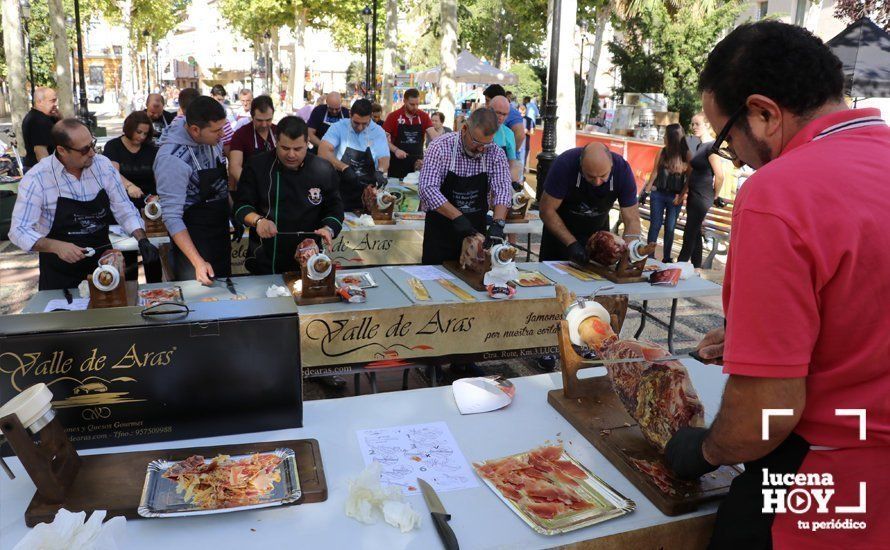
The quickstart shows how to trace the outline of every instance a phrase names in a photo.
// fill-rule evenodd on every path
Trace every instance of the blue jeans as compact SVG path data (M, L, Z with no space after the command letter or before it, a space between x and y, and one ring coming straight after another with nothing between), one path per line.
M664 259L665 261L671 258L674 235L676 225L681 209L681 205L674 205L673 202L677 195L653 189L651 196L650 226L647 240L648 244L657 242L658 235L663 224L665 229L664 234Z

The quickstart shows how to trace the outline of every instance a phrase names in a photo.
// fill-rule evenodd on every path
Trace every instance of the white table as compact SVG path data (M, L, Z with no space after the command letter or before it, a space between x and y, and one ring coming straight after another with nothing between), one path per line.
M306 438L318 439L329 492L327 502L190 518L144 519L128 521L126 549L326 548L379 549L437 549L442 547L421 495L407 498L424 519L420 528L405 535L382 521L369 527L345 516L344 507L348 492L346 483L364 468L355 430L445 420L469 462L501 457L560 439L572 455L637 505L634 512L620 518L550 538L535 533L481 482L479 488L439 493L462 549L522 549L547 548L659 526L688 529L678 522L715 512L717 504L711 503L688 515L673 517L663 515L545 401L547 391L561 386L561 376L557 373L513 379L517 391L515 401L505 409L480 415L461 416L456 410L450 386L304 403L304 428L278 431L115 448L120 452L153 449ZM12 548L25 534L24 513L35 489L17 459L7 460L18 478L13 481L0 474L0 550ZM705 405L709 423L717 409L725 378L718 367L706 366L691 360L684 362Z

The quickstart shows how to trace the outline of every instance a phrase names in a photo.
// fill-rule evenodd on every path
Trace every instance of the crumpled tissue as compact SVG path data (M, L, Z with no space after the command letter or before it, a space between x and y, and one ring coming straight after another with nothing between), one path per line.
M115 550L125 548L124 539L125 518L121 516L115 517L103 523L106 514L106 510L95 510L86 522L86 512L73 513L63 508L58 511L52 523L41 523L35 526L12 550L69 550L75 548L79 550Z
M356 225L361 226L375 226L374 218L368 214L363 214L355 220Z
M266 297L272 298L273 297L287 297L291 296L291 294L286 287L272 284L266 291Z
M80 298L89 298L90 296L89 287L89 283L85 278L78 286L78 290Z
M349 481L349 493L346 503L346 515L366 524L374 524L381 513L387 523L398 528L404 533L408 532L420 525L421 517L404 499L400 489L392 486L384 486L380 483L381 465L375 461L370 464L357 478Z

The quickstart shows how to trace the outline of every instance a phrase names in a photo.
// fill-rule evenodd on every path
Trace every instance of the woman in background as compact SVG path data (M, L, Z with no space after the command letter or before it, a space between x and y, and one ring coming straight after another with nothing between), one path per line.
M657 157L648 181L640 198L640 204L644 204L647 195L651 195L650 224L647 243L655 243L662 226L664 226L663 262L670 264L673 260L671 256L676 223L683 203L689 166L689 151L684 131L679 124L670 124L665 128L664 147Z
M103 148L103 153L120 173L122 182L131 200L138 210L144 208L146 200L157 193L153 165L158 150L152 139L153 129L149 116L143 111L133 111L125 120L123 126L123 135L108 142ZM160 282L162 277L160 261L143 265L147 282ZM129 279L134 281L137 273L138 252L124 252Z
M698 149L690 152L690 161L691 171L687 182L688 196L686 204L686 218L682 248L677 261L691 261L694 268L701 268L703 255L702 228L703 222L712 204L720 200L719 195L723 181L722 163L719 157L709 153L714 140L710 134L710 128L704 113L698 113L691 120L691 132L699 141Z
M444 114L440 112L434 112L431 116L433 135L432 139L428 133L426 140L426 145L428 146L435 139L447 133L453 132L451 128L444 126L445 118Z

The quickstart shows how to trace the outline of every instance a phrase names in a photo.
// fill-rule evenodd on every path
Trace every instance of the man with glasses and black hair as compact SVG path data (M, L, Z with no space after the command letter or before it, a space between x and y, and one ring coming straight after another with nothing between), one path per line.
M481 108L473 112L462 129L439 137L427 149L426 160L420 174L418 186L422 209L426 211L422 258L422 264L441 264L447 260L459 260L463 238L479 233L487 234L487 238L504 238L504 227L507 210L512 201L511 177L506 156L502 149L492 143L499 126L497 116L491 109ZM493 211L493 221L486 227L486 215L490 207Z
M267 95L261 95L253 99L250 105L251 122L236 130L230 145L229 162L229 173L233 183L237 183L240 177L245 164L252 156L262 152L274 150L276 145L275 140L276 127L272 122L274 115L274 105L272 99Z
M86 257L87 247L102 251L111 246L108 233L109 222L112 218L137 240L145 263L158 261L158 250L147 239L141 217L125 191L118 172L109 160L95 152L95 140L86 126L76 119L64 119L53 125L52 136L55 147L53 153L40 161L22 179L13 213L9 235L11 241L24 251L39 252L39 290L76 288L95 268L98 257Z
M229 223L230 214L227 170L220 142L224 126L227 122L225 110L217 100L201 95L191 103L186 111L185 124L171 126L155 159L154 168L163 220L173 242L173 269L175 280L195 279L208 287L216 277L229 277L231 270Z
M616 201L620 207L620 213L624 226L624 235L627 240L636 239L641 236L641 224L636 189L636 182L632 169L625 159L602 144L594 142L585 146L566 150L554 160L546 179L540 205L540 215L544 225L540 254L541 260L570 260L580 264L587 263L586 243L593 234L601 230L609 230L609 213Z
M321 143L318 155L331 163L340 174L340 193L346 211L362 210L362 195L365 187L369 185L384 187L387 181L383 173L388 170L390 161L389 145L386 133L382 128L371 120L372 103L366 99L359 99L352 106L350 117L331 126Z
M737 195L723 290L724 326L709 333L697 348L703 358L721 363L728 377L719 411L710 428L683 428L667 444L666 461L681 478L694 479L724 465L745 462L745 472L737 477L719 509L711 542L712 548L878 548L890 541L890 479L886 471L890 447L890 318L886 306L890 285L890 234L886 226L890 197L887 191L890 131L877 109L850 109L844 100L843 65L821 41L804 28L773 21L741 25L724 38L709 55L699 83L705 114L719 134L711 150L724 157L757 169ZM792 488L785 479L829 479L825 486ZM781 490L789 491L784 514L770 496ZM810 503L811 489L821 489L830 500ZM840 525L850 521L865 526L851 530Z

